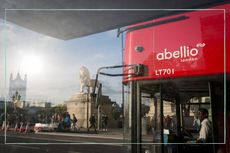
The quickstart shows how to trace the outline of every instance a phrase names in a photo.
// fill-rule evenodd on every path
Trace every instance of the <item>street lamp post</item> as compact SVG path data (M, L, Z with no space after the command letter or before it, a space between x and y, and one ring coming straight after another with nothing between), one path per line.
M89 123L88 125L89 117L89 100L90 88L91 87L87 86L87 97L86 101L87 105L87 114L86 118L87 118L86 124L87 126L87 130L89 130Z
M97 128L98 126L98 132L100 129L100 117L101 105L99 103L98 108L98 123Z

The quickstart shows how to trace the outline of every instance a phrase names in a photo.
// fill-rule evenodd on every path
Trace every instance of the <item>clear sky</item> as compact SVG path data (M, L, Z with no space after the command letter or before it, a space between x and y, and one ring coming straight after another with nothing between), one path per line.
M99 67L106 66L121 65L122 61L121 48L121 38L117 38L116 29L114 30L83 37L70 40L61 40L46 36L29 30L10 23L4 26L4 21L0 19L1 46L0 57L0 97L8 93L9 81L10 73L12 73L14 78L19 71L23 78L26 73L27 75L27 100L34 99L39 99L48 100L55 104L62 103L70 98L75 93L80 91L79 80L79 71L81 66L86 66L89 70L91 79L95 79L96 72ZM100 77L103 87L103 94L108 95L114 101L121 103L121 77L117 78L105 77Z

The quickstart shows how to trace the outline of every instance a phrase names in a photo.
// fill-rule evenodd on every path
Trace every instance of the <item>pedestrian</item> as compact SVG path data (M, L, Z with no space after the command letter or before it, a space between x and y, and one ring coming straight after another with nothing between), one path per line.
M74 113L73 115L72 113L73 117L72 121L73 123L73 130L76 131L77 127L77 119Z
M65 116L64 119L64 124L65 126L64 125L65 129L69 129L71 125L70 115L67 111L64 116Z
M89 132L90 128L95 128L94 129L95 132L96 130L96 120L94 116L94 115L93 113L89 120L90 124L90 127L88 129Z
M104 129L102 130L107 131L108 117L109 116L105 115L103 117L103 122L104 128L103 126Z
M101 119L102 131L105 131L105 124L104 119L105 121L105 115L103 113Z

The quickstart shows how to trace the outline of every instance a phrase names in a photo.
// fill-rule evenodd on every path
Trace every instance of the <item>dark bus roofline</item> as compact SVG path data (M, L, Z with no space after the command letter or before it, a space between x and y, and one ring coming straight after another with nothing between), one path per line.
M191 12L196 10L194 9L207 9L211 7L217 7L225 4L229 4L230 2L225 0L221 1L217 3L210 3L201 5L196 7L197 8L191 7L187 8L183 10L177 11L176 10L176 9L172 11L165 11L165 13L163 13L159 16L154 16L150 18L147 18L144 20L137 21L136 23L146 22L147 21L154 20L166 17L170 17L172 16L181 14L186 12L188 12L186 13ZM117 36L119 37L120 34L124 32L136 30L144 28L150 27L151 25L151 22L150 24L146 24L146 27L144 25L131 27L132 28L118 28L118 31ZM158 25L163 24L165 23L159 23ZM134 23L130 23L130 25L132 24L136 24ZM152 26L156 26L157 25L152 25ZM174 22L176 21L171 21ZM193 8L194 10L192 10ZM158 9L157 11L159 11ZM183 20L182 18L181 20ZM180 21L179 19L178 21ZM160 20L159 22L161 22ZM157 21L156 23L158 23ZM170 23L169 21L168 23ZM163 9L162 10L163 12ZM189 10L186 10L187 9Z
M190 17L184 16L178 16L180 17L171 18L156 22L152 22L147 24L143 24L138 26L131 27L124 30L127 31L129 31L127 32L137 30L150 27L156 26L169 23L174 22L175 22L188 19Z

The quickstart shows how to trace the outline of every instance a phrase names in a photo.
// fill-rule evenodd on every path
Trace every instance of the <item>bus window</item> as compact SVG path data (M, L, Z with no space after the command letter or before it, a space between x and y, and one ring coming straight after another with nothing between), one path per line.
M224 117L222 112L222 115L219 113L224 111L224 102L221 96L223 93L223 83L219 82L204 81L203 79L199 80L195 79L195 81L190 80L189 82L181 78L179 83L177 79L162 83L151 81L139 81L128 83L126 92L128 96L126 104L124 108L125 110L125 114L126 130L125 134L129 141L128 142L133 143L133 138L140 139L134 143L140 144L139 148L150 150L153 152L171 152L169 151L183 152L196 151L203 148L204 145L198 145L196 141L198 137L202 122L197 121L197 125L194 124L195 119L199 120L198 115L199 108L205 108L208 112L208 118L211 122L211 141L206 142L209 148L214 148L212 144L225 142L222 132L224 131L224 120L219 119ZM182 144L184 144L178 150L178 144Z

